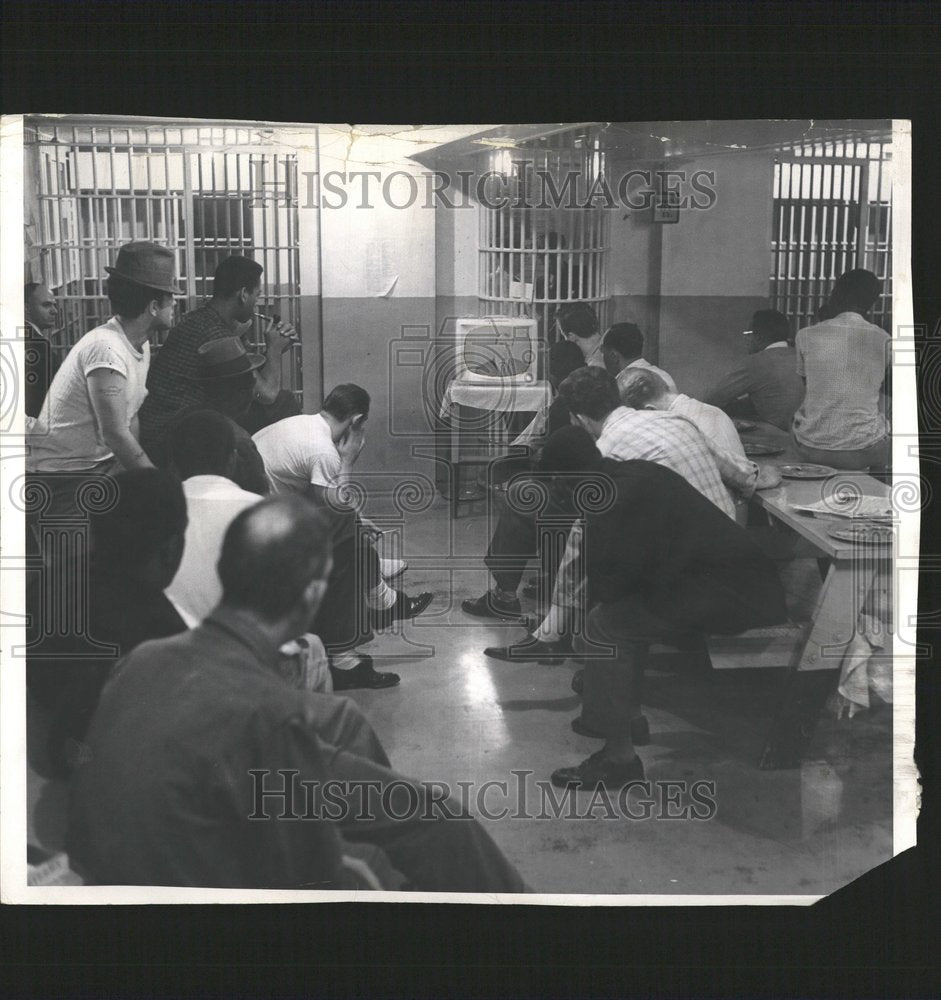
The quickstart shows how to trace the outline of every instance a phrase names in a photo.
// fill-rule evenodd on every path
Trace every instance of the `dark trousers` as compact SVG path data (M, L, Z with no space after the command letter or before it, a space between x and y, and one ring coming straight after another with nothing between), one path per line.
M381 578L378 553L364 530L357 513L330 510L328 514L332 522L333 562L324 597L309 631L320 637L329 655L349 650L372 639L373 635L369 623L370 613L366 603L367 591L377 586Z
M350 699L325 694L322 698L323 719L317 722L318 737L329 745L326 751L330 779L352 785L350 804L339 823L341 838L355 844L368 844L386 853L393 867L407 878L409 889L433 892L492 892L517 893L529 891L522 878L480 824L462 809L461 802L452 798L439 802L439 792L393 771L382 746L362 712ZM370 781L378 791L367 797L364 790Z
M555 575L564 550L564 543L542 547L545 551L540 551L539 524L538 515L531 513L524 513L514 508L504 499L484 560L497 586L502 590L514 593L518 588L530 558L540 558L542 571L551 577ZM554 528L562 532L575 521L574 515L565 511L551 497L543 514L546 524L551 519Z
M651 644L656 641L678 642L687 637L651 613L640 597L631 597L616 603L596 605L588 616L587 635L592 643L591 655L585 659L582 714L582 719L587 726L608 737L629 736L631 719L640 714L642 683ZM603 645L614 647L607 657L598 648Z

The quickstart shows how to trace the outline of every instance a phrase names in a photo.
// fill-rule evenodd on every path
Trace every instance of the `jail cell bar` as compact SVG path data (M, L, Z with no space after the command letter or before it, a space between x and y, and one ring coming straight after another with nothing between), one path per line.
M881 279L884 288L870 315L873 322L891 331L892 278L891 271L891 159L884 143L834 142L795 151L795 155L779 159L774 166L774 217L772 239L771 305L791 318L794 331L813 323L836 278L850 268L866 267Z
M180 313L199 306L211 293L211 277L221 258L243 252L265 267L259 312L300 326L299 248L296 154L273 144L269 135L261 151L259 136L250 128L229 126L107 125L65 124L35 117L27 122L26 142L33 147L36 215L27 252L35 276L48 283L56 295L63 323L52 347L62 357L85 332L109 318L105 266L112 264L121 245L133 240L151 240L174 250L182 295ZM302 402L301 348L298 342L284 358L285 386ZM250 339L256 347L263 346L263 320L254 319ZM158 350L163 337L155 337L153 347Z
M608 301L605 262L607 250L607 213L600 207L566 207L570 195L563 193L561 207L547 205L544 177L548 176L558 192L564 192L567 178L574 177L574 205L585 205L587 191L604 170L604 154L596 131L565 131L506 150L492 150L482 157L480 169L504 176L518 193L506 208L479 206L479 240L478 295L480 315L524 315L537 319L542 337L551 342L555 309L565 302L584 301L594 308L603 327L607 319Z

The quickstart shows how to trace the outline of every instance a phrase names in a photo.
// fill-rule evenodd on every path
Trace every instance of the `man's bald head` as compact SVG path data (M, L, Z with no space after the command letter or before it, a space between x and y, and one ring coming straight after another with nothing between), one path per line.
M231 607L252 611L268 621L276 621L291 615L303 598L311 582L325 580L328 574L331 552L329 527L323 515L308 501L296 496L279 496L261 502L238 515L227 530L217 568L223 591L223 602Z

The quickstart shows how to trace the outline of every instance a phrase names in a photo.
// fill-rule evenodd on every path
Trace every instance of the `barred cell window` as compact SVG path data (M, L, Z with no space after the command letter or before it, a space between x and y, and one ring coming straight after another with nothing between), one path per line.
M774 166L774 209L772 239L771 305L791 318L793 331L811 324L838 276L851 268L868 268L882 280L883 290L870 315L872 321L891 333L892 313L891 209L891 150L886 142L858 142L850 138L843 141L828 141L795 148L789 155L780 157Z
M120 245L133 240L151 240L174 250L182 296L179 312L199 306L211 293L213 272L220 261L231 253L248 254L265 268L259 313L279 315L299 328L300 286L296 152L251 128L207 125L176 127L156 122L135 123L134 127L67 123L38 117L29 119L26 134L26 167L36 199L27 211L26 257L33 280L44 280L56 294L62 323L53 347L62 355L85 333L109 316L104 267L112 262ZM297 343L285 363L285 385L302 401L301 348ZM257 347L262 346L262 319L256 319L251 337Z
M479 261L479 315L523 315L537 320L540 337L547 342L555 340L554 314L560 304L576 301L588 302L596 311L603 329L607 316L606 254L607 250L607 216L600 197L591 202L592 187L604 174L604 153L599 132L593 129L575 129L520 143L512 148L495 149L483 155L479 169L494 181L490 189L495 194L480 205Z

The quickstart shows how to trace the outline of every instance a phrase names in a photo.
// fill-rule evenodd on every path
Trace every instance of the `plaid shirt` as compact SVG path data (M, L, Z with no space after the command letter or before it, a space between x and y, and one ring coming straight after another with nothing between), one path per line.
M159 443L168 424L174 416L184 408L204 404L205 396L202 386L195 378L198 362L198 350L204 343L235 335L212 306L206 305L186 313L178 326L171 331L164 345L156 352L151 364L147 382L148 395L140 411L141 444L147 452L148 446Z
M636 459L650 461L667 467L679 474L730 518L735 519L734 503L723 483L714 455L696 426L686 417L663 411L640 411L618 406L606 419L596 444L603 457L623 461ZM560 608L579 608L585 598L585 580L580 563L584 540L584 521L578 521L571 529L553 589L552 604Z
M649 461L666 466L680 475L731 518L735 517L734 505L724 485L715 457L697 427L685 417L663 411L639 411L619 406L605 420L601 434L596 443L603 457L624 461L635 459Z

